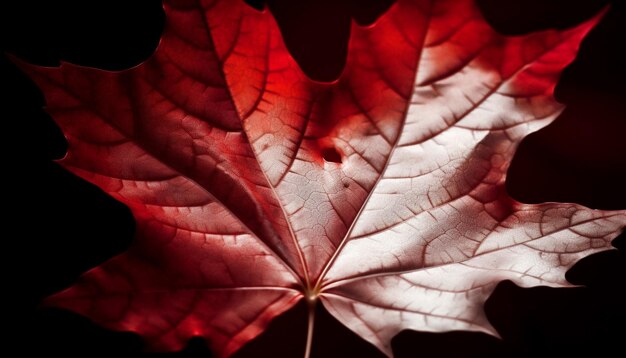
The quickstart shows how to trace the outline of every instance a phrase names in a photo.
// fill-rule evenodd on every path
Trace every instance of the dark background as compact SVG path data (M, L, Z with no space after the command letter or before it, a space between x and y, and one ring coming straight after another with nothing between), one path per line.
M41 108L44 103L41 93L6 57L0 55L2 98L3 171L5 208L12 213L3 222L18 234L3 234L4 294L10 301L1 307L4 326L15 334L3 348L38 355L60 353L145 355L139 335L108 331L75 314L60 310L37 307L42 298L69 286L80 273L125 250L132 238L134 223L129 210L93 186L66 172L51 160L62 157L67 146L57 126ZM577 202L598 209L626 209L626 72L621 54L626 50L625 3L615 0L608 14L583 43L578 59L565 71L556 93L558 100L568 105L567 110L550 126L524 140L509 172L507 188L513 197L524 202L562 201ZM528 356L541 353L564 355L569 354L620 355L625 353L626 313L626 261L623 235L614 242L619 250L597 254L582 260L567 274L569 281L586 287L566 289L537 288L521 289L507 281L500 284L485 306L490 320L503 337L503 341L479 333L457 332L438 334L403 332L393 340L397 357L433 356ZM165 18L159 1L29 1L1 2L2 50L38 65L57 65L59 60L111 70L125 69L146 60L157 45ZM319 80L332 80L342 69L351 17L361 24L370 23L389 6L390 1L308 1L268 0L268 5L277 17L289 48L309 76ZM608 1L551 1L487 0L478 2L489 22L501 33L520 34L550 27L570 27L592 16ZM261 356L293 357L302 356L306 326L306 307L302 305L275 320L266 332L242 349L236 356L256 357ZM320 307L315 331L313 355L317 357L381 357L378 351L345 328ZM182 352L158 355L192 355L211 356L203 341L198 339ZM264 6L262 1L254 1L256 7Z

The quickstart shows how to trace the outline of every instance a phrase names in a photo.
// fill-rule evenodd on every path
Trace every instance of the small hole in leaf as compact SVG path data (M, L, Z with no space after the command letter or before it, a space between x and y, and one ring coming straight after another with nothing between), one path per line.
M323 159L327 162L342 163L342 159L340 154L335 147L329 147L328 148L324 148L322 151L322 155Z
M259 11L263 11L265 7L265 1L263 0L244 0L244 2L248 4L250 6Z

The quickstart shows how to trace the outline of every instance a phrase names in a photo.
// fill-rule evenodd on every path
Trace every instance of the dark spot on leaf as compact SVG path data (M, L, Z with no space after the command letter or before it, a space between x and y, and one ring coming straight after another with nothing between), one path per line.
M323 159L327 162L342 163L342 160L341 155L337 150L336 148L332 147L328 147L323 149L322 150L322 155Z

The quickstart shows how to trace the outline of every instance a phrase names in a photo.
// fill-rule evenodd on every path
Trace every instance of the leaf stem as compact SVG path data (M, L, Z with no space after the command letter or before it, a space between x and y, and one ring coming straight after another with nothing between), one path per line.
M315 312L317 297L308 297L306 298L308 310L308 317L307 334L304 358L310 358L313 338L314 326L315 316Z

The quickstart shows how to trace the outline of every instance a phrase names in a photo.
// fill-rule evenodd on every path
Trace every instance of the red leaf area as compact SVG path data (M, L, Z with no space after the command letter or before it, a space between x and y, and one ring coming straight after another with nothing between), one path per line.
M49 298L48 303L78 312L109 328L139 332L152 350L178 350L193 336L205 337L218 356L229 356L262 331L272 319L305 298L312 308L318 301L343 324L390 356L390 340L402 329L430 331L469 330L497 334L484 315L483 304L498 282L508 279L521 286L570 286L563 275L580 257L611 248L610 241L626 226L626 212L591 210L575 204L522 204L508 197L504 189L505 174L517 146L524 136L551 123L563 109L551 96L561 70L573 60L581 40L598 20L598 16L568 31L551 30L518 37L502 37L488 26L471 0L399 0L371 27L352 26L346 67L334 83L315 82L306 77L286 49L272 15L237 1L165 0L166 21L162 41L152 57L139 66L122 72L109 72L66 64L54 69L20 64L45 92L47 110L62 128L70 146L62 165L129 206L137 222L135 242L127 252L84 274L74 286Z

